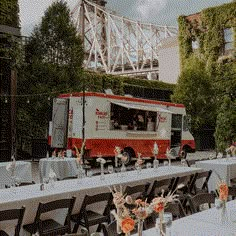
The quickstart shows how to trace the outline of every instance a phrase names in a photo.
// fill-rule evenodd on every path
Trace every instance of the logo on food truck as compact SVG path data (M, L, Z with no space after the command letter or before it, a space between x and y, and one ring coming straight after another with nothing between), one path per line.
M160 123L165 123L167 121L167 117L165 116L161 116L161 114L159 114L158 117Z
M102 111L100 111L97 107L95 113L99 119L108 118L108 112Z

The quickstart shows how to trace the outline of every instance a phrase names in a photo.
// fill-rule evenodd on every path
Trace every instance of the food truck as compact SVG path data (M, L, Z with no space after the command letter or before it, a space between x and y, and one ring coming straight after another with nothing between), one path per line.
M80 148L85 139L85 151L84 158L91 161L102 155L105 158L114 158L114 149L118 146L128 156L128 160L136 158L140 152L143 157L153 157L153 149L155 142L158 146L158 154L157 158L162 159L166 158L166 152L167 148L173 148L175 151L175 157L186 157L186 152L195 152L195 142L193 137L189 130L188 124L189 118L186 114L186 110L183 104L178 104L174 103L137 98L130 96L120 96L116 95L91 92L80 93L62 94L53 100L53 108L52 121L50 122L49 141L51 148L64 149L72 149L75 147Z

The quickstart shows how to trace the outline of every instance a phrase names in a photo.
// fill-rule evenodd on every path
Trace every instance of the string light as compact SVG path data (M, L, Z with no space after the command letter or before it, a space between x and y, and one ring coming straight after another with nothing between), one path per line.
M7 97L5 97L5 103L8 103Z
M27 100L27 104L31 103L30 102L29 97Z

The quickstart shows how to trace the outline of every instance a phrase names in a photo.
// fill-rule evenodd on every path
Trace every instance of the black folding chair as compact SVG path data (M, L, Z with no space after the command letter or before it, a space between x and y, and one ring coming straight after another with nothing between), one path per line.
M150 202L154 197L159 196L161 195L163 190L164 190L164 195L168 194L172 189L172 187L175 181L175 177L170 178L161 180L155 180L153 184L149 194L148 195L148 202Z
M147 198L147 192L150 185L150 183L144 183L146 184L142 184L133 186L127 186L125 189L124 194L126 195L133 196L136 198L134 199L140 198L144 200Z
M74 204L75 200L75 196L71 198L67 199L61 199L45 203L39 203L38 209L36 215L34 222L32 224L28 224L23 226L24 229L34 235L37 231L38 232L40 236L49 236L62 235L66 233L71 233L71 214ZM53 219L51 219L41 220L41 215L43 214L58 209L67 209L67 214L63 225L59 223Z
M19 236L21 228L23 217L24 217L25 207L23 207L19 209L12 209L1 211L0 212L0 221L17 220L17 223L15 228L15 232L14 236ZM3 236L10 236L5 231L1 230L0 231L0 235Z
M76 223L75 224L73 229L73 233L76 233L79 227L80 226L85 227L88 231L89 233L89 227L94 225L98 225L97 231L101 231L101 224L105 222L109 223L110 221L110 207L112 203L113 197L112 198L112 193L108 192L106 193L102 193L90 196L88 195L85 196L79 213L77 214L72 215L71 220ZM88 209L89 206L96 203L101 203L103 202L105 206L104 207L102 213L98 212L97 211Z
M190 207L191 212L194 213L200 212L201 210L200 206L204 204L207 204L209 209L210 207L211 209L212 204L216 203L215 202L215 197L217 196L213 193L200 193L196 195L191 197L192 196L188 196L188 200Z
M190 188L191 188L191 192L189 193L194 194L206 192L207 193L209 192L208 187L208 182L211 176L212 172L212 170L208 170L210 171L199 172L201 173L196 173L194 181L192 182ZM198 182L199 186L196 185L196 182Z

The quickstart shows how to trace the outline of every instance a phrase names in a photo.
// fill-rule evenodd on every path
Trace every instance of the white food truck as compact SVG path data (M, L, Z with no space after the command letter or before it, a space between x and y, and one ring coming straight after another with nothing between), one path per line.
M158 158L162 159L166 158L166 148L175 148L176 152L175 157L185 157L187 152L195 152L195 141L188 128L188 119L184 105L161 101L157 101L131 97L132 96L122 96L91 92L81 93L63 94L54 100L52 121L50 122L49 141L51 148L64 149L73 149L75 146L80 148L84 139L86 140L85 149L85 159L92 161L101 154L105 158L114 158L114 150L116 146L120 147L122 151L128 154L129 159L137 157L137 153L141 153L143 157L153 157L153 149L155 141L159 149Z

